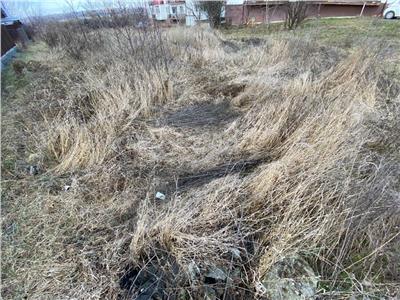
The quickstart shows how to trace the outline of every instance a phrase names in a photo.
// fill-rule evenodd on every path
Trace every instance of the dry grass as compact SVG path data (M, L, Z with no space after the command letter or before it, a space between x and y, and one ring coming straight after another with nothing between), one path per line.
M400 86L398 66L384 62L398 62L398 56L381 45L363 49L356 43L346 50L319 45L314 36L274 36L257 46L235 40L226 41L221 33L199 29L175 28L161 33L160 38L144 39L134 31L130 33L138 50L134 56L116 47L115 28L96 32L108 45L82 52L79 61L66 55L63 45L50 49L40 44L32 45L41 51L25 59L26 67L19 77L5 78L3 89L2 201L2 294L4 298L57 299L117 299L136 296L148 283L161 297L202 298L210 283L205 274L216 265L230 278L212 285L219 298L247 299L261 296L260 281L276 262L293 255L300 255L308 261L320 278L318 295L332 298L361 297L390 297L399 287L399 185L400 171L399 140ZM39 165L39 175L29 176L24 168L32 164ZM155 45L163 49L164 57L149 55ZM166 193L166 200L154 199L157 191ZM37 67L30 69L33 60Z

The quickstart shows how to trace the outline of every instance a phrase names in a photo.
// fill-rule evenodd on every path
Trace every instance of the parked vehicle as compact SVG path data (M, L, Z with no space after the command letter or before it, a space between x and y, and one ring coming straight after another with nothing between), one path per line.
M385 19L393 19L397 17L400 17L400 0L398 0L393 2L384 10L383 15Z

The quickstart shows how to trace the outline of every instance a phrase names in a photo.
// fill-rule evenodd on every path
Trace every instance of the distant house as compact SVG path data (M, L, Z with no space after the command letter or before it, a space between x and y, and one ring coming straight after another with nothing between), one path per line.
M291 0L282 1L284 0L227 0L225 11L226 20L227 24L235 25L252 24L257 24L281 21L285 20L285 10L284 6ZM308 17L344 17L367 16L371 16L381 14L383 5L386 5L379 0L366 0L362 1L354 0L310 0L307 13Z
M188 26L193 26L199 23L207 22L208 18L206 13L199 10L195 4L196 0L151 0L149 7L150 15L154 21L167 25L176 23L181 24L185 24Z
M152 0L150 3L150 12L152 19L159 22L168 23L178 23L185 22L186 12L186 5L184 0Z

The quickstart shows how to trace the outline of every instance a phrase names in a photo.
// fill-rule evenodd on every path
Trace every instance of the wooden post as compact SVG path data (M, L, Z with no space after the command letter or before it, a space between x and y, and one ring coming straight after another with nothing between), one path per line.
M366 5L366 2L364 2L360 15L360 18L362 16Z
M319 20L320 17L321 3L318 4L318 10L317 17Z
M244 14L245 2L247 1L243 1L242 8L242 23L241 21L242 25L244 25Z

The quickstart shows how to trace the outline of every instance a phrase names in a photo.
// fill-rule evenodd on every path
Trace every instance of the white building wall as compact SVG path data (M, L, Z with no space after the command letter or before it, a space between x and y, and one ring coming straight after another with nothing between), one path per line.
M186 0L186 25L188 26L192 26L196 25L198 21L204 21L208 20L208 18L207 14L197 9L193 0Z
M196 20L194 16L190 15L186 15L186 19L185 17L186 22L186 26L192 26L196 25Z
M167 20L168 18L168 16L170 12L170 5L168 4L162 4L164 5L160 5L160 20Z
M226 3L226 5L242 5L244 2L244 0L227 0Z
M151 9L152 9L152 14L154 14L155 15L155 19L160 21L165 20L167 20L170 13L170 5L168 4L162 4L158 5L153 5Z

